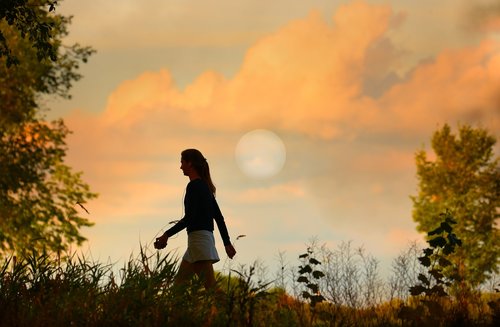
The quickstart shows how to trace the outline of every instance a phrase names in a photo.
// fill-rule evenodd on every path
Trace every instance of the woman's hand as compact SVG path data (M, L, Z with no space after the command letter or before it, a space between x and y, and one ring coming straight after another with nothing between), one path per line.
M225 246L226 254L227 252L228 257L232 259L235 255L236 254L236 250L234 249L233 245L230 244Z
M160 236L162 237L157 238L154 244L155 249L162 249L166 247L168 239L168 236L164 235Z

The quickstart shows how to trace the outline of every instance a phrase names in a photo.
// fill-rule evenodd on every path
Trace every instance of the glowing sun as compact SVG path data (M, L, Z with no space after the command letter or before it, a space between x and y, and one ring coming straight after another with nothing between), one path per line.
M235 151L236 162L241 170L248 176L253 178L262 179L272 177L281 171L285 163L286 157L286 150L283 141L274 133L270 131L262 129L256 129L242 136L237 145Z

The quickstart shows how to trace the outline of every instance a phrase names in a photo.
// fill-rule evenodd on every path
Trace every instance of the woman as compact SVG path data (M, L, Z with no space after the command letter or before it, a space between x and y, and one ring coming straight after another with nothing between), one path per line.
M183 283L195 274L202 278L206 289L213 288L216 283L212 264L220 260L216 250L213 232L214 228L213 220L215 219L228 256L232 259L237 252L231 244L230 239L223 216L215 199L215 193L216 189L211 179L208 162L197 149L187 149L181 153L181 169L185 176L189 177L190 181L187 186L184 200L185 216L177 223L160 237L156 239L155 248L160 249L165 248L168 238L186 228L188 235L188 248L182 259L176 279L176 284Z

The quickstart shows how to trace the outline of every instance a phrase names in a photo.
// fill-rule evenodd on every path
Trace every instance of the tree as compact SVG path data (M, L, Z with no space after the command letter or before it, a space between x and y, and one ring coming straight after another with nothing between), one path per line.
M0 21L5 20L9 25L17 30L22 38L28 38L37 52L37 56L39 60L49 58L54 61L57 59L57 50L52 43L54 25L47 17L49 13L54 11L57 1L41 0L30 1L30 0L5 0L0 3ZM19 62L18 56L14 55L11 50L12 45L9 42L9 38L5 36L2 29L0 29L0 57L6 57L5 65L10 66Z
M69 91L74 82L82 77L77 72L80 62L85 62L94 51L90 48L77 45L68 46L62 45L62 39L67 33L67 27L70 23L70 18L54 14L44 18L52 27L51 44L57 55L57 60L53 61L39 58L38 48L33 47L33 41L24 37L22 31L4 21L0 21L0 30L9 45L10 54L20 59L16 65L7 65L8 57L0 57L0 255L8 253L20 253L34 249L43 249L49 251L63 251L73 243L79 244L85 240L79 229L93 224L86 218L82 217L83 211L80 205L96 196L81 179L81 173L73 171L64 161L67 149L65 139L69 131L62 120L48 122L44 120L43 96L51 96L70 97Z
M49 124L42 122L32 122L28 124L23 124L2 136L0 144L1 161L0 194L0 251L6 251L20 253L34 249L62 252L72 243L79 244L86 239L79 232L79 227L92 226L88 219L80 217L78 211L79 205L96 196L89 191L89 186L81 181L81 173L75 173L63 162L66 149L64 141L68 131L61 119L60 120Z
M411 197L413 202L413 218L417 225L417 230L426 233L437 228L440 222L440 214L448 210L458 223L454 229L458 238L462 240L463 244L456 252L450 255L451 259L458 265L457 279L471 286L476 286L486 280L490 274L498 272L500 243L499 232L496 222L500 215L500 174L499 157L495 158L494 147L496 140L487 130L464 125L459 127L458 136L454 135L448 125L444 125L441 130L436 131L432 138L432 148L435 154L435 160L428 160L426 152L422 149L416 153L416 161L419 192L417 196Z

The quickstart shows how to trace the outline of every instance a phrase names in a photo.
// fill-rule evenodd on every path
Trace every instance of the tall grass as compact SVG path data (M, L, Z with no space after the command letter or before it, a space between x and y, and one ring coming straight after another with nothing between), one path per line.
M173 281L179 261L169 253L149 252L144 248L117 272L112 265L95 262L82 255L71 255L61 259L46 253L34 253L21 258L9 257L0 264L0 326L7 326L255 326L451 326L455 324L457 304L453 298L447 297L439 300L444 313L437 318L430 312L418 312L418 310L432 310L432 306L421 306L428 299L410 296L408 290L416 281L421 269L416 263L420 250L414 243L393 260L391 276L386 280L380 276L378 261L361 248L354 248L351 242L343 243L333 250L313 242L306 247L315 264L314 269L323 273L310 278L319 288L299 282L300 269L310 261L302 262L298 259L291 263L286 261L285 255L281 253L279 270L271 275L262 263L240 266L217 275L217 291L207 291L196 278L186 285L175 287ZM493 326L499 323L500 303L498 293L477 291L471 298L464 314L468 319L461 323L477 326ZM322 295L323 300L312 303L310 297L304 297L304 291L310 295L311 289Z

